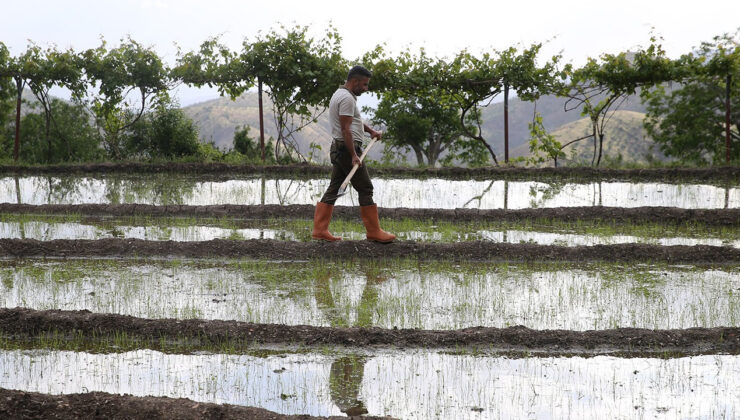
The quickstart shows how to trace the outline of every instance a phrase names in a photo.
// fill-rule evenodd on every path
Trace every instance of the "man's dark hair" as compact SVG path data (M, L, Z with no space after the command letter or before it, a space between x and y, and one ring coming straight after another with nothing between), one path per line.
M357 77L366 77L371 78L372 74L369 70L362 66L358 65L352 67L349 72L347 77L347 81Z

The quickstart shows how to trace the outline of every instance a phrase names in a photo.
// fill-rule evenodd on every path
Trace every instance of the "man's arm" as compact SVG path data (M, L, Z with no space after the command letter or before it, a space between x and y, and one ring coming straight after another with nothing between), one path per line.
M353 117L348 115L339 115L341 129L344 142L346 148L350 154L353 167L356 163L361 166L362 164L359 158L356 153L353 140L351 126L353 121Z

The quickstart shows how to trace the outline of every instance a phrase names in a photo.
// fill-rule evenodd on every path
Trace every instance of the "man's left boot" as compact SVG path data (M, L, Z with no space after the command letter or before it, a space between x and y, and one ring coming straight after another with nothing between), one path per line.
M322 202L318 202L315 209L314 224L312 232L312 239L332 242L341 240L343 238L334 236L329 232L328 228L332 215L334 205L327 204Z
M367 240L383 243L389 243L394 241L396 237L395 235L388 233L382 230L379 225L379 221L377 205L373 204L374 205L362 206L360 208L361 216L367 232Z

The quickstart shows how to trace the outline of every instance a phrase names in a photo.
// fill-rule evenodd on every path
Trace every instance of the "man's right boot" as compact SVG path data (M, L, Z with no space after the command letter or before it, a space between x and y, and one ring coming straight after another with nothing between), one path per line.
M366 228L367 236L366 234L367 240L383 243L388 243L393 242L396 238L396 236L382 230L379 225L379 219L377 205L374 204L360 207L361 217Z
M333 211L334 205L327 204L322 202L318 202L315 209L314 224L312 234L312 238L317 240L332 241L338 241L343 238L334 236L328 231L329 224Z

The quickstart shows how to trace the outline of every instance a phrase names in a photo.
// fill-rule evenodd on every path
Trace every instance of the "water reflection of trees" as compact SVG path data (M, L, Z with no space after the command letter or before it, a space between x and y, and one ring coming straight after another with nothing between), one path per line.
M137 203L149 203L159 205L180 205L191 202L196 191L199 181L184 177L173 176L169 174L157 174L153 176L130 178L115 176L105 178L105 188L104 195L107 201L112 204Z
M529 188L530 204L530 208L538 208L543 207L546 202L551 200L556 196L561 193L566 183L558 182L544 184L536 183Z
M278 202L280 205L293 204L298 203L297 197L304 193L310 198L311 202L318 201L323 194L325 187L324 185L319 185L316 190L310 179L275 179L275 189ZM263 191L262 205L264 203L264 189Z
M462 208L466 208L471 202L477 201L478 203L477 208L480 208L482 204L482 200L486 194L490 192L496 180L491 180L488 186L478 195L474 196L469 200L462 205ZM505 181L506 183L505 187L508 188L508 182ZM506 198L505 200L504 208L506 208Z
M21 195L19 176L18 178L17 174L14 178L15 183L16 197L17 204L22 204ZM25 227L25 223L23 219L21 217L20 225L19 230L20 228L20 233L21 239L26 239Z
M332 364L329 377L330 392L332 400L342 412L350 416L362 415L368 412L363 401L359 397L360 387L363 380L366 358L358 355L349 355L337 358ZM331 290L331 271L325 271L316 276L314 284L314 294L318 306L332 327L352 327L350 320L343 317L337 309L334 300ZM366 282L358 307L357 320L354 326L365 327L371 326L373 321L372 316L377 305L378 295L377 286L387 279L374 270L370 269L365 272Z
M45 190L47 194L46 203L75 203L81 201L82 189L90 184L89 178L83 178L75 176L71 177L68 176L58 177L45 176L46 188L37 188L36 191ZM40 183L44 181L39 178Z
M279 179L275 179L275 188L278 204L283 205L293 202L288 199L294 196L298 195L299 191L305 186L295 180L291 179L287 180L287 183L280 181L286 181ZM288 185L281 185L286 184Z

